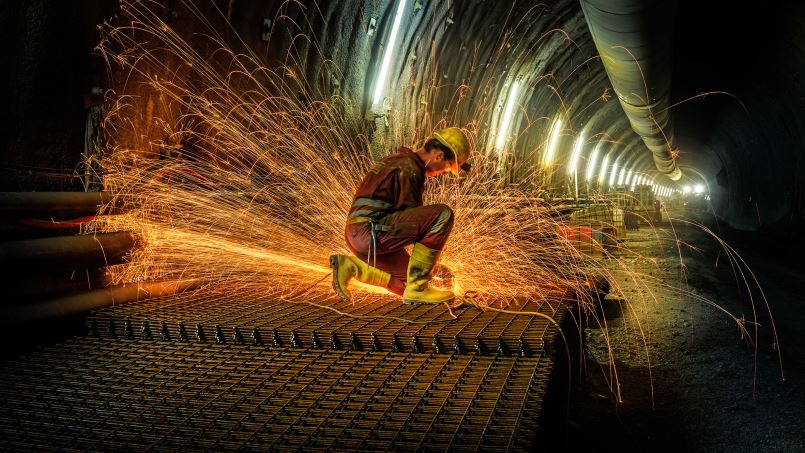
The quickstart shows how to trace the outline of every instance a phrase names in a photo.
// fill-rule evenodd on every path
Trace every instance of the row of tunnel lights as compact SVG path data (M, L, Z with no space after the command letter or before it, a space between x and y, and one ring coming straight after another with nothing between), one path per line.
M618 167L616 161L609 165L609 154L602 157L597 176L597 183L600 188L619 186L627 186L634 192L636 185L650 185L656 194L667 197L677 193L690 194L701 194L705 192L704 184L697 184L692 187L687 185L679 189L657 184L654 178L634 170L634 168L627 170L625 166ZM578 179L579 161L583 148L585 138L583 132L575 139L570 161L567 168L567 173L571 178ZM562 121L558 118L553 124L550 133L543 165L548 167L552 163L562 125ZM601 141L594 148L587 162L584 177L589 185L595 175ZM610 174L607 180L607 170Z
M665 186L658 185L653 178L641 173L621 167L619 172L618 163L608 166L609 155L604 155L599 168L597 180L599 187L628 186L633 192L638 185L650 185L657 195L668 197L676 193L701 193L705 190L703 185L697 185L692 189L687 185L681 190ZM499 152L503 150L511 126L515 103L519 91L520 81L515 80L510 87L495 144L496 148ZM562 128L562 120L558 117L554 122L548 135L549 137L543 162L544 167L550 166L553 161ZM575 140L570 161L567 168L567 174L577 182L579 167L578 163L582 153L585 138L583 132ZM593 148L585 170L585 181L589 184L593 179L598 161L600 143ZM607 181L607 169L611 170Z
M607 187L627 185L634 191L637 185L650 185L657 195L667 197L677 193L703 193L705 188L701 185L697 185L693 188L686 186L681 190L657 184L654 179L631 169L627 171L625 167L621 167L619 173L617 163L608 164L609 155L605 155L602 160L598 174L598 185L603 188L607 175L607 169L610 169ZM399 0L393 24L384 52L373 95L373 105L377 105L381 101L387 81L388 72L393 51L396 46L402 20L407 0ZM521 82L518 78L512 82L509 90L495 143L496 150L502 151L506 143ZM562 124L561 119L557 119L552 126L549 137L543 165L547 166L551 164L553 160ZM583 132L576 139L568 169L568 174L578 182L578 161L581 155L584 142ZM585 174L585 179L587 183L591 182L594 174L599 152L600 141L595 147L587 163Z
M639 185L650 185L654 193L660 196L669 197L674 194L681 193L704 193L704 185L686 186L681 190L657 184L655 180L647 175L625 167L618 168L618 164L614 162L609 166L609 154L603 156L599 169L597 181L599 187L629 186L632 192ZM512 82L507 98L495 144L496 149L501 152L505 146L512 120L515 102L519 93L520 83L519 79ZM549 167L553 162L562 126L562 118L556 118L548 134L548 141L543 161L543 167ZM578 184L579 160L582 154L585 137L583 131L575 140L570 160L567 169L567 174ZM588 160L584 175L586 184L592 182L598 162L599 149L601 141L594 148ZM607 170L609 170L609 177L607 181Z

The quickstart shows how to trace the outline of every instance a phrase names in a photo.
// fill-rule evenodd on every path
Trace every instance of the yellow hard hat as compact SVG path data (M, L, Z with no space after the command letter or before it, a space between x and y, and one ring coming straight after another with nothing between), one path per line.
M469 155L469 143L464 133L458 127L450 127L433 132L433 137L452 151L455 157L455 164L451 171L455 174L458 174L459 169L469 172L470 166L467 162Z

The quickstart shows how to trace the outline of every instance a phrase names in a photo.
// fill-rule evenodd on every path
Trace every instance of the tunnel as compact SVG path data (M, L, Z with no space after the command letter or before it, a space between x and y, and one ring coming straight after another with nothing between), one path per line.
M805 451L805 347L800 287L805 219L805 5L793 1L745 6L726 1L560 0L544 2L473 0L114 0L9 0L0 5L4 83L0 257L3 267L0 445L5 450L358 450L653 451ZM393 212L352 215L363 186L401 156L420 156L422 200ZM417 258L445 228L449 237L425 271L427 285L447 287L452 299L431 304L408 300ZM402 268L386 269L384 241L411 226L420 239L404 243ZM427 226L381 220L424 206L439 206ZM432 175L434 138L447 164L454 174ZM357 221L369 226L369 251L353 248ZM461 171L463 145L439 139L450 129L466 140L467 164ZM338 290L343 274L368 284L350 283L351 301ZM353 258L348 267L328 256Z

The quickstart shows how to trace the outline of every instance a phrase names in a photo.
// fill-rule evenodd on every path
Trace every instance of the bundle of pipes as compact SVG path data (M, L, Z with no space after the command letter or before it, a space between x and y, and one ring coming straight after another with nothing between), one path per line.
M102 207L108 205L113 197L108 192L25 192L21 193L0 193L1 228L4 234L0 246L0 264L4 270L4 287L7 298L2 308L4 324L39 318L61 316L128 301L141 299L152 294L166 294L191 287L191 282L153 282L109 288L104 271L105 267L125 263L128 252L136 245L136 238L129 232L118 232L88 235L79 234L81 225L96 218ZM119 210L110 209L110 215L119 214Z
M109 192L0 192L0 211L5 219L23 219L27 217L42 218L77 218L95 215L102 206L112 201L113 197Z

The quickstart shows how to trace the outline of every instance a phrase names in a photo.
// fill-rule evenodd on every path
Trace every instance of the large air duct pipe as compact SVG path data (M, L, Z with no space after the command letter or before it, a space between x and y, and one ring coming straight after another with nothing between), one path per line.
M92 235L68 236L38 239L24 240L0 243L0 264L5 269L18 269L69 268L74 269L95 268L124 263L125 257L135 245L135 236L129 232L116 232L114 233L100 233Z
M150 298L170 295L199 288L205 282L199 279L178 280L134 283L101 289L39 302L23 304L0 311L0 325L13 325L17 323L49 318L55 318L72 315L120 304L131 303Z
M110 192L0 192L0 214L6 218L15 218L34 217L38 218L63 217L77 217L97 214L101 206L110 202L114 198Z
M671 47L675 9L675 1L629 0L581 0L581 6L597 49L614 90L633 130L639 135L652 154L657 169L674 181L679 180L682 174L672 153L675 148L674 132L669 109L671 73Z

